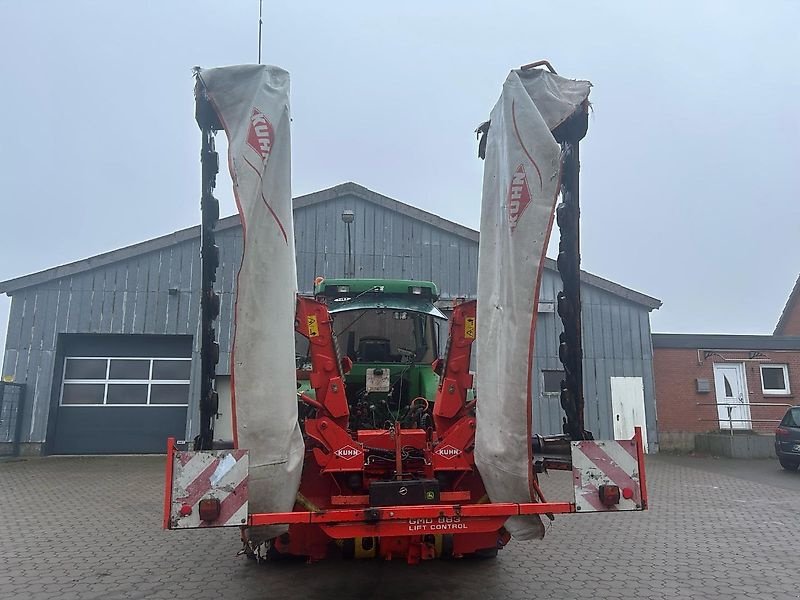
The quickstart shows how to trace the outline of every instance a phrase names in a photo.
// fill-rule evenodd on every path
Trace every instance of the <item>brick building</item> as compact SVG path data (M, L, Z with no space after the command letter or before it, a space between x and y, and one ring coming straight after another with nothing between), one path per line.
M663 334L653 334L654 368L660 445L661 449L694 450L696 434L730 429L760 433L771 433L786 410L785 404L797 404L796 395L800 390L800 336Z
M800 394L800 277L798 277L772 335L652 334L653 362L660 444L661 449L694 450L696 434L736 431L771 434L788 406L800 404L796 394Z

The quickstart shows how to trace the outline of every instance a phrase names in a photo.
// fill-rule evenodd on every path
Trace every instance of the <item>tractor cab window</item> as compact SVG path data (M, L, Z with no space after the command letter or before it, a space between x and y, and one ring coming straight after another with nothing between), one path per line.
M333 323L340 349L355 362L386 363L431 363L436 357L436 344L433 317L411 311L387 309L370 309L340 312L333 315Z

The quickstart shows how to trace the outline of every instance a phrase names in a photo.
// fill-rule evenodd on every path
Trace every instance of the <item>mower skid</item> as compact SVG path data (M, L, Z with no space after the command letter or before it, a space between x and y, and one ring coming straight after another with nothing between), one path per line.
M210 450L198 451L178 450L175 446L175 440L171 437L168 441L166 472L163 528L168 529L186 529L220 527L239 527L247 523L248 509L248 454L246 450Z

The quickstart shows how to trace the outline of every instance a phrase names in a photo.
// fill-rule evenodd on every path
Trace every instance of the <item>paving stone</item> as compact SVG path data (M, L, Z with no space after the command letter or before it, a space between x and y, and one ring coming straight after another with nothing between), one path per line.
M0 505L3 514L0 541L0 597L23 600L44 598L161 599L277 598L396 599L452 598L479 599L593 598L597 599L760 598L799 598L800 589L795 576L796 537L786 527L799 521L800 494L783 480L774 486L762 477L749 480L692 466L690 459L651 457L648 462L651 509L644 513L559 516L542 542L512 543L493 561L435 561L415 566L396 561L255 564L235 555L239 548L237 530L161 531L163 457L126 457L55 457L0 463ZM569 474L555 473L542 479L546 494L556 501L569 495ZM770 462L761 462L757 468L778 468Z

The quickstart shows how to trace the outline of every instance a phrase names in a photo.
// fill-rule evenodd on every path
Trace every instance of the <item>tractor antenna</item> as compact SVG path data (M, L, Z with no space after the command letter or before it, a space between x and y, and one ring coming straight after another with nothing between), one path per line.
M263 21L262 16L263 4L263 0L259 0L259 10L258 33L258 63L260 66L261 62L262 40L262 29Z

